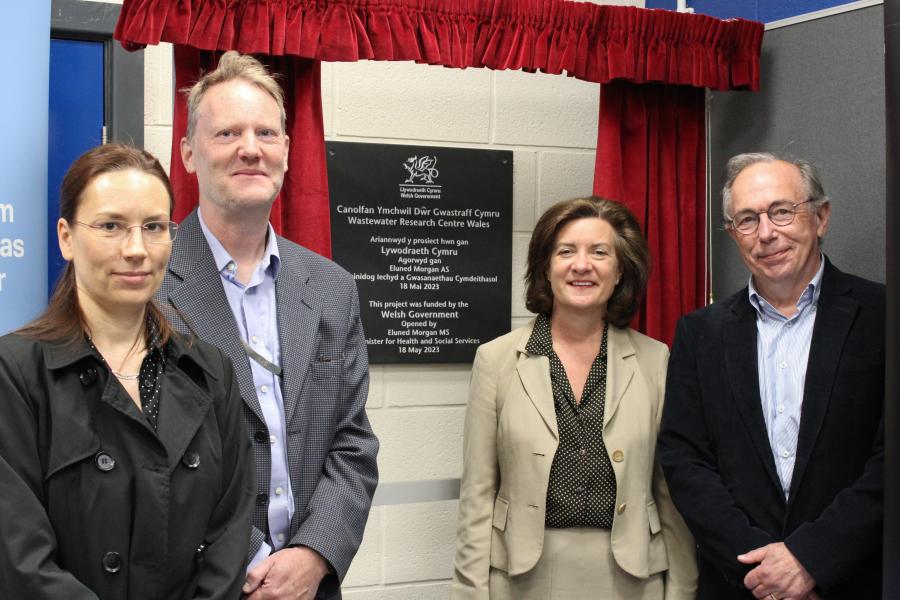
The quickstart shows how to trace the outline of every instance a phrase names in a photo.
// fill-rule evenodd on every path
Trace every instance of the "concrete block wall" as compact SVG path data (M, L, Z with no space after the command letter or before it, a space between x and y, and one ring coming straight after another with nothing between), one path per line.
M475 69L459 70L405 63L364 62L323 64L322 84L325 134L331 140L503 149L514 151L514 183L512 327L524 324L531 316L524 306L522 279L530 231L541 212L557 200L591 193L592 186L600 86L561 76ZM470 365L372 365L368 413L382 444L379 462L382 483L414 482L418 485L459 478L461 469L461 441ZM448 598L453 556L457 502L453 498L411 503L394 497L373 507L362 545L344 583L347 600L442 600ZM172 53L169 44L145 49L145 146L169 167L172 129ZM606 3L643 6L643 0L626 0Z

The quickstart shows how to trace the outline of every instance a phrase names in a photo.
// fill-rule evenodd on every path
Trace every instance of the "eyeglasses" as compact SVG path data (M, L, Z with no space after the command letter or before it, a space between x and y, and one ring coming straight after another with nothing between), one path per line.
M100 238L114 242L122 242L128 238L132 229L139 229L144 242L152 244L169 244L175 239L178 229L178 225L170 221L154 221L132 226L120 221L106 221L94 224L76 221L78 225L90 228Z
M750 235L757 231L760 221L760 215L765 213L770 221L777 226L785 226L792 223L799 207L813 201L808 199L802 202L794 203L787 201L776 201L765 210L757 211L747 209L740 211L731 218L726 218L724 224L726 228L730 227L743 235Z

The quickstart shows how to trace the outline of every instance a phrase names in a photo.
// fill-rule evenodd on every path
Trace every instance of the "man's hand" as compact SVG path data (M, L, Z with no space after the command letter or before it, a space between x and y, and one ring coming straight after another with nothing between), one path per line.
M746 575L744 582L745 587L751 591L756 599L770 599L773 597L779 600L787 598L795 599L816 598L814 590L816 583L812 577L782 542L767 545L737 557L742 564L759 564Z
M248 600L313 600L321 581L329 570L328 563L319 553L305 546L285 548L270 555L247 573L246 580L242 590Z

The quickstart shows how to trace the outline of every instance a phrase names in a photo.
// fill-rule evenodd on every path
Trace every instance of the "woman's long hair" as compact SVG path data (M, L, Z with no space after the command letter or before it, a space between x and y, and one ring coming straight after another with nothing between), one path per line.
M92 149L81 155L71 166L64 177L60 191L60 216L70 224L74 223L77 210L80 204L83 191L94 178L108 172L127 170L135 170L155 177L162 182L169 196L169 215L175 205L173 191L167 175L157 159L146 151L125 144L109 143ZM80 342L87 330L86 320L78 301L77 288L73 264L69 261L57 282L53 293L44 312L33 321L17 331L19 335L38 340L66 344ZM146 306L147 313L157 326L161 343L166 343L174 333L160 309L151 299Z

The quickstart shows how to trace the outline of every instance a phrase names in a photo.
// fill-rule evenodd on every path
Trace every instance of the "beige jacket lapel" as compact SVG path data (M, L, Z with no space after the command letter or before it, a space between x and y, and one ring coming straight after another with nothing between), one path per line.
M526 347L533 330L534 320L523 330L516 347L518 354L517 371L523 387L526 393L555 439L559 438L550 374L550 366L548 357L528 353Z
M629 358L634 357L635 351L626 328L610 326L608 330L607 351L608 351L606 397L604 415L604 430L608 425L616 412L623 396L631 383L635 369L635 361Z

